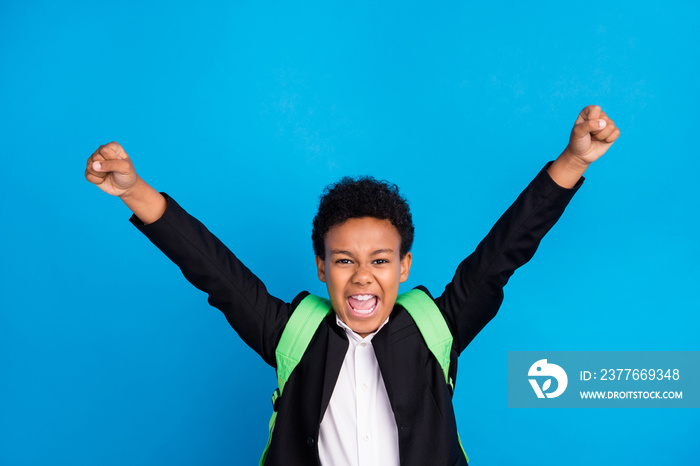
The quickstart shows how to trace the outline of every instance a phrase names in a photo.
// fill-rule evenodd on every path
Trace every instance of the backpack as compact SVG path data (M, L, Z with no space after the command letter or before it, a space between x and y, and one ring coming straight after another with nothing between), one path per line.
M277 400L281 397L284 387L292 372L303 356L310 342L324 318L332 311L330 300L311 294L303 299L294 311L284 329L276 350L278 388L272 394L273 413L269 425L269 438L258 466L264 466L271 439L277 414ZM453 380L449 377L450 355L453 339L442 314L430 296L420 289L413 289L398 296L396 302L406 310L415 322L427 346L438 362L444 374L446 382L452 391L454 390ZM459 442L466 459L468 459L458 435Z

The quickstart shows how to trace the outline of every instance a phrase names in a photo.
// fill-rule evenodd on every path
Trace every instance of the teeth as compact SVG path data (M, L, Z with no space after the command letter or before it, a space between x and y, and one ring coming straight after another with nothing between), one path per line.
M374 298L374 295L352 295L351 297L359 301L366 301L370 299Z

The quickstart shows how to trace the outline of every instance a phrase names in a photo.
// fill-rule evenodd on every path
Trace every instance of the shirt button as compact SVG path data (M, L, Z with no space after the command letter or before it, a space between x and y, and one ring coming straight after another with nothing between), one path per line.
M370 434L366 434L363 436L363 440L366 441L367 441L371 440L371 436Z
M361 387L363 390L367 390L368 386L368 384L367 383L363 383L362 382Z
M361 343L360 344L361 347L366 347L367 345L367 343L365 342L363 342Z

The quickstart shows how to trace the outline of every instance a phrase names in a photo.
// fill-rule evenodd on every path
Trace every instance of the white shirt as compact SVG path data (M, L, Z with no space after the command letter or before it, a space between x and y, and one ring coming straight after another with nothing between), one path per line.
M337 324L346 331L349 343L347 352L327 408L321 421L318 444L321 464L325 466L399 466L398 430L385 386L371 341L378 331L387 323L388 319L373 333L363 338L354 332L336 316Z

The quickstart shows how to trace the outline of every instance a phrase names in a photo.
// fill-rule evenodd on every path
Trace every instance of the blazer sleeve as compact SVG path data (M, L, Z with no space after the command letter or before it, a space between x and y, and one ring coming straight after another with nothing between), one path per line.
M208 302L220 310L245 343L258 353L271 366L276 367L275 349L293 306L270 295L262 281L251 272L225 245L201 223L190 215L171 198L164 193L168 203L165 213L156 222L145 225L134 215L129 220L156 246L180 268L186 279L199 289L208 294Z
M516 269L526 263L532 258L542 239L560 217L571 199L584 181L583 176L573 189L562 188L553 181L546 170L548 163L538 174L500 218L472 253L458 267L453 279L446 287L442 295L434 301L443 312L455 338L458 355L496 314L503 300L503 288Z

